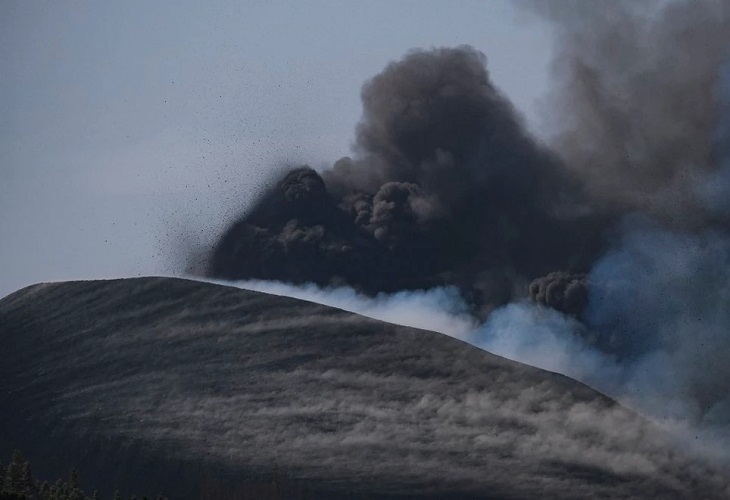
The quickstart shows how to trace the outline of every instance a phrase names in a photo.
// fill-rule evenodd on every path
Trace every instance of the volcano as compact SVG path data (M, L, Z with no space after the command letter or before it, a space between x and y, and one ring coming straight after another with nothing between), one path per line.
M445 335L381 322L318 304L219 285L173 278L139 278L116 280L38 284L19 291L0 300L0 335L4 361L1 365L0 453L8 457L13 448L22 449L39 477L65 474L74 463L88 484L130 491L161 491L171 498L642 498L723 498L730 490L724 473L678 450L669 434L602 394L567 377L507 360ZM250 493L261 485L276 485L276 494Z

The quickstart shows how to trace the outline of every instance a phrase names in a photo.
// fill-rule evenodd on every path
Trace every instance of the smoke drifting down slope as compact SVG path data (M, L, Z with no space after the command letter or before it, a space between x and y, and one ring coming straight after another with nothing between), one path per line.
M646 412L661 417L679 417L710 430L730 447L730 377L726 361L730 356L730 198L730 113L730 1L590 2L570 1L533 2L534 10L556 26L557 54L554 64L556 84L548 103L552 151L531 139L514 110L489 80L484 55L469 47L412 52L365 84L362 92L363 112L352 155L320 173L305 167L290 172L221 238L209 261L209 276L230 279L264 279L332 286L348 285L367 295L454 285L477 316L488 319L473 341L493 351L576 377L614 395L640 403ZM566 318L530 304L507 304L528 295L537 303L571 314Z
M405 328L299 300L178 279L146 278L35 285L0 300L0 331L8 363L0 364L0 454L22 445L40 473L61 474L73 462L96 486L159 488L175 499L225 498L422 499L647 499L727 499L729 470L697 460L668 443L668 434L601 394L571 379L510 361L433 332ZM273 471L312 488L298 495L277 489L276 496L244 489L250 477L272 483ZM230 486L229 494L211 490L211 485Z

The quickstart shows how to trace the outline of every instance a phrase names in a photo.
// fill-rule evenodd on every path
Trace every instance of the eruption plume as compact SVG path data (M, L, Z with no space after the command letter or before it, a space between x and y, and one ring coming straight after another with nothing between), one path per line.
M233 225L220 241L211 260L210 273L213 277L233 279L272 279L298 283L312 282L321 286L346 284L368 294L451 285L458 287L477 312L484 313L521 295L531 280L556 269L586 271L602 246L600 233L609 219L581 212L584 202L579 185L567 178L557 158L527 135L516 112L490 81L483 54L469 47L412 52L400 61L392 63L362 88L363 116L357 128L354 156L342 158L329 170L320 173L305 167L289 172L272 191L266 193L253 210Z
M556 85L548 105L553 144L567 167L588 189L594 200L621 212L644 212L676 228L697 228L712 224L713 219L697 189L710 172L715 171L721 158L717 140L718 127L725 111L719 102L721 70L730 54L730 3L724 0L635 2L624 0L612 2L558 0L532 3L533 8L553 23L557 32L557 56L553 64Z

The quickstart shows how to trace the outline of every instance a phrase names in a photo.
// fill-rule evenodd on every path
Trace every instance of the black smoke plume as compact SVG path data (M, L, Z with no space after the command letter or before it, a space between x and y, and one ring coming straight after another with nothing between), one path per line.
M363 116L357 128L353 156L340 159L332 168L319 174L306 166L289 172L248 214L234 224L218 243L210 263L210 276L231 279L272 279L297 283L312 282L321 286L346 284L368 294L455 284L478 313L524 295L530 281L555 270L587 271L604 245L602 234L611 218L587 212L580 185L568 176L557 157L529 137L513 107L490 82L484 55L469 47L412 52L365 84L362 92Z
M557 44L553 70L556 85L547 104L552 143L565 165L589 192L594 203L621 212L642 212L674 228L693 230L717 224L716 215L709 211L700 186L724 159L719 127L727 112L721 98L721 78L730 57L730 3L726 0L673 1L593 0L532 1L531 6L555 27Z
M536 302L576 317L581 315L588 303L588 291L587 274L583 273L572 274L558 271L536 279L529 286L529 297Z

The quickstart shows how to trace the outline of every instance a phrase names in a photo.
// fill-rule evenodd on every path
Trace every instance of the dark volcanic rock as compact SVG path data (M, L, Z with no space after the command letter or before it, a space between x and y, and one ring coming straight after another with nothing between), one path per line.
M443 335L379 322L316 304L232 288L176 279L149 278L35 285L0 300L0 336L4 363L0 367L0 456L8 456L13 448L21 448L35 465L37 475L50 477L66 473L70 464L78 465L88 486L114 485L125 491L162 491L174 498L223 498L243 489L246 477L264 478L283 473L293 482L301 480L312 497L366 495L370 497L549 498L721 498L728 492L725 479L708 466L683 456L644 420L591 389L565 377L505 360Z

